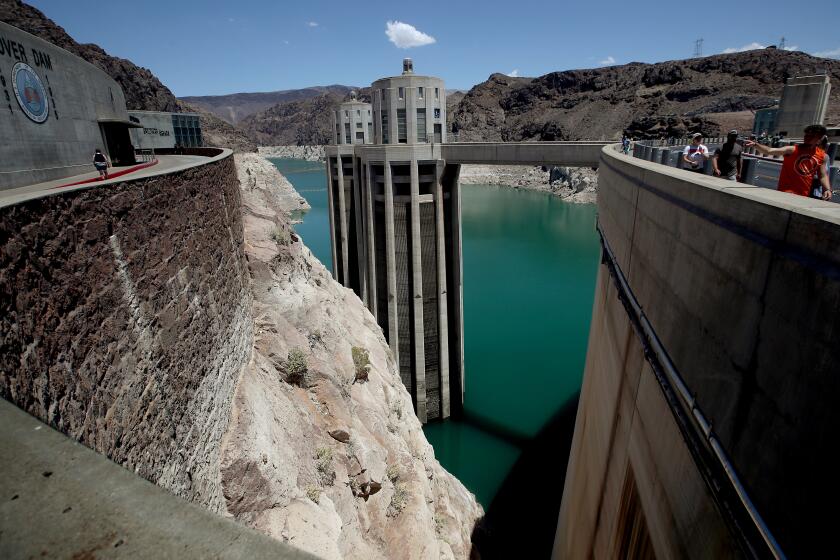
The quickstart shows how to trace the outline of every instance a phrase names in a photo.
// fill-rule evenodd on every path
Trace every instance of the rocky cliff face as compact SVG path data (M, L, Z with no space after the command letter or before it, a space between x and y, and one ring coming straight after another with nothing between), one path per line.
M804 53L765 49L755 51L652 64L635 63L605 68L556 72L536 78L516 78L495 74L468 92L451 115L451 129L458 134L460 140L564 140L618 138L625 129L637 137L685 134L690 131L701 131L711 134L719 132L720 126L712 115L769 107L780 96L786 78L827 70L833 79L828 122L840 122L840 61L813 57Z
M50 42L76 55L101 69L120 85L124 93L128 109L178 112L195 111L195 108L181 102L171 92L150 70L138 66L128 60L112 56L95 44L79 44L63 29L38 10L18 0L0 0L0 20ZM240 132L214 115L204 111L199 111L201 123L206 145L234 148L237 151L255 151L255 145Z
M473 496L437 462L413 411L410 396L403 386L379 326L353 292L339 285L290 228L288 212L299 207L298 195L269 162L257 156L236 156L244 207L245 247L252 285L255 338L253 352L234 396L234 415L226 438L221 471L228 511L240 521L327 559L350 558L467 558L470 552L470 533L481 511Z

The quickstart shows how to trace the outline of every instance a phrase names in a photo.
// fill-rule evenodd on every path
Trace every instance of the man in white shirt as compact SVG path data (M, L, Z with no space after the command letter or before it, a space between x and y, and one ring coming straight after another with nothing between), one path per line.
M703 136L699 133L695 133L692 137L691 143L684 149L683 156L683 168L692 171L703 173L704 161L709 158L709 152L708 147L701 143Z

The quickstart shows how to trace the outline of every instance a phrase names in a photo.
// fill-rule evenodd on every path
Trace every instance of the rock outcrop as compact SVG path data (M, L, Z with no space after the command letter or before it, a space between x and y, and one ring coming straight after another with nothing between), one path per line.
M503 166L481 165L462 165L459 180L462 184L507 186L543 192L557 196L568 202L577 203L597 203L597 171L592 169L555 166L542 167L538 166Z
M378 324L354 293L338 284L292 230L287 216L301 205L290 184L268 162L256 155L237 155L244 209L245 249L249 264L255 323L255 345L234 397L234 413L223 450L222 483L229 513L242 522L327 559L350 558L467 558L470 553L470 532L482 512L474 497L435 460Z
M770 49L651 64L634 63L603 68L555 72L536 78L514 78L494 73L487 81L472 88L450 114L450 128L463 141L616 139L628 128L639 137L699 130L709 134L715 133L719 121L705 115L756 109L771 106L780 96L786 79L798 75L809 75L825 69L831 77L832 83L827 122L840 122L840 61L814 57L804 53Z
M259 146L258 153L262 156L266 157L298 159L310 161L325 161L325 146L321 145L308 145L298 146L295 145L291 146Z

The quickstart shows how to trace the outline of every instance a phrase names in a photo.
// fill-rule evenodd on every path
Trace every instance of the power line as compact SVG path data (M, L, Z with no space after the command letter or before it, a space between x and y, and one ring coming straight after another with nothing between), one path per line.
M782 36L779 43L778 48L780 50L784 50L785 48L785 38L786 37Z
M703 45L704 39L700 38L695 41L694 56L695 58L704 56L703 55Z

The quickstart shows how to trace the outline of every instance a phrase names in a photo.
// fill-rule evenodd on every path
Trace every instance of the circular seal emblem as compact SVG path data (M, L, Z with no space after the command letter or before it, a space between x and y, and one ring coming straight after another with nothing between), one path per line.
M12 74L13 90L20 106L28 118L37 123L42 123L47 120L49 113L49 108L46 91L39 77L31 67L25 63L19 62L13 66Z

